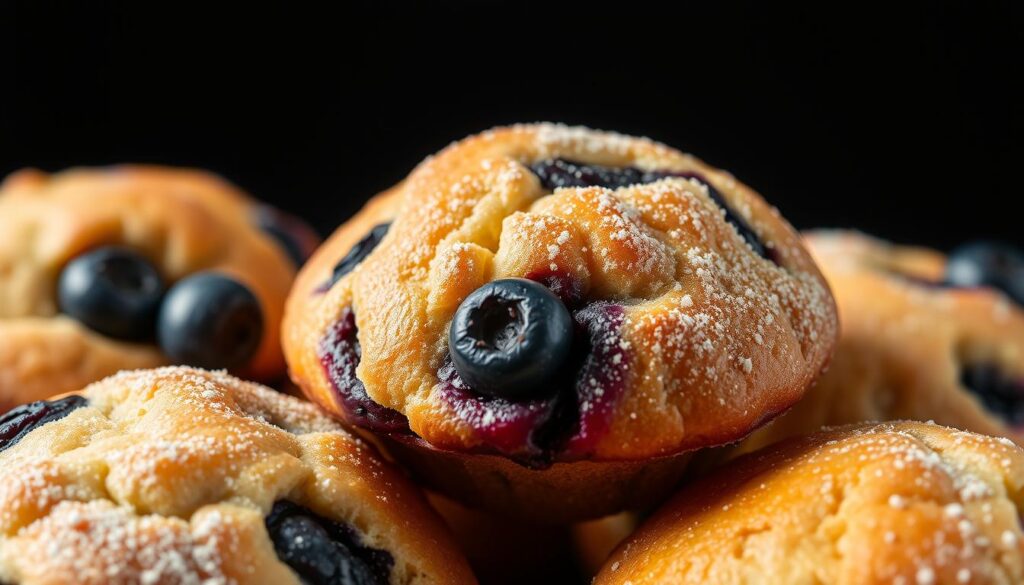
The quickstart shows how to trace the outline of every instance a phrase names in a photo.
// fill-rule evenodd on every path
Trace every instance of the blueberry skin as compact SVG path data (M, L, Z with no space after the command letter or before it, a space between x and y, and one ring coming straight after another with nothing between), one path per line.
M1024 253L1019 249L1006 243L979 241L962 245L952 251L948 258L944 280L946 285L965 287L989 286L1002 291L1019 304L1024 305Z
M531 171L538 177L543 187L549 190L568 187L588 187L597 186L614 189L640 184L646 184L673 177L697 180L706 186L710 197L725 213L725 218L758 255L775 262L768 248L746 222L726 202L724 198L704 177L694 172L682 172L663 170L643 170L633 167L609 167L601 165L588 164L562 159L547 159L535 163L530 166Z
M568 310L555 294L541 284L524 279L513 278L490 282L470 294L459 307L449 330L449 346L453 364L464 382L478 394L512 400L520 400L555 392L554 384L544 384L554 378L570 353L573 330L573 322Z
M333 270L330 285L331 287L344 276L350 272L370 254L379 244L388 232L391 225L390 222L376 225L371 231L352 247L349 251L335 266Z
M18 442L31 431L47 423L61 419L77 409L85 406L89 403L83 396L73 395L53 401L39 401L19 406L0 416L0 453Z
M287 501L278 501L265 520L265 525L279 559L293 569L302 578L303 582L312 585L384 585L389 582L389 575L394 562L388 552L359 545L357 535L347 526L319 516L307 509Z
M164 283L155 267L143 257L128 249L117 247L103 247L80 256L66 265L58 278L57 297L60 310L89 328L108 337L125 340L138 341L151 337L155 320L165 289Z
M254 355L262 340L264 324L259 300L248 288L228 276L211 272L201 272L180 281L168 292L159 314L157 325L157 338L162 351L176 363L191 365L209 369L229 369L243 365Z

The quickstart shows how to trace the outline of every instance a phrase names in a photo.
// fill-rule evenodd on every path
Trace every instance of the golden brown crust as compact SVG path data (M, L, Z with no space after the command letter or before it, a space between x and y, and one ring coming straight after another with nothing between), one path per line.
M942 282L946 260L941 253L921 248L893 245L855 232L823 231L807 234L807 244L833 289L842 321L841 334L831 366L800 403L787 414L749 438L742 448L748 451L786 437L813 432L822 426L899 419L927 420L982 433L1024 441L1023 433L992 413L960 382L963 369L972 365L995 366L1005 375L1024 380L1024 311L996 290L981 288L971 289L929 285Z
M787 442L744 457L680 492L616 550L594 582L598 585L667 583L764 584L826 583L843 584L1008 584L1024 582L1024 537L1019 518L1024 499L1024 453L1011 442L929 424L904 422L838 429Z
M360 214L340 228L304 268L290 297L283 339L292 377L313 400L343 417L317 351L331 326L351 307L355 313L362 356L357 373L371 399L406 416L412 431L437 448L470 451L483 443L477 429L457 415L439 392L438 372L446 351L448 326L459 303L472 291L490 280L554 268L579 281L589 301L613 301L625 307L622 327L611 333L626 351L626 388L609 415L607 432L579 457L594 460L635 460L708 446L739 438L796 401L827 360L835 335L835 312L825 284L791 228L760 197L727 174L688 156L650 141L578 128L542 124L496 129L455 144L421 164L404 183L373 200ZM523 164L556 156L591 163L700 173L771 247L781 267L758 257L732 228L699 182L676 178L617 190L568 188L548 195ZM359 267L324 292L334 264L376 224L394 220L387 237Z
M237 374L268 381L284 373L284 362L279 345L281 316L288 289L296 270L283 250L253 223L258 205L234 186L206 172L146 166L120 166L101 169L74 169L51 175L29 169L13 174L0 186L0 408L76 389L119 370L166 364L167 360L152 345L124 343L104 338L72 320L57 317L56 282L63 265L82 253L103 245L127 245L153 262L169 283L204 269L229 274L250 288L260 301L264 314L264 336L256 355ZM51 351L58 343L68 350Z
M62 419L38 427L0 455L5 480L0 483L0 581L20 583L299 583L295 574L278 559L264 527L264 518L276 501L286 499L357 530L364 545L388 551L395 559L391 583L473 583L468 567L422 496L398 471L382 461L368 445L351 436L311 404L226 375L187 368L164 369L123 373L90 386L81 393L90 402Z

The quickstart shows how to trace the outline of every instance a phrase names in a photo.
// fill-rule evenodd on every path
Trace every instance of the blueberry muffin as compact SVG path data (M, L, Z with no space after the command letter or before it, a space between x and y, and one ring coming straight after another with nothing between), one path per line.
M609 558L594 585L694 584L891 584L914 585L965 584L1011 584L1024 582L1024 535L1020 520L1024 498L1024 453L1012 442L925 423L902 422L848 427L788 441L744 457L684 489L650 518Z
M69 583L92 584L347 584L474 583L472 575L439 520L408 480L311 404L223 374L182 367L120 373L63 398L20 406L0 418L0 466L5 472L0 487L0 582L20 585Z
M30 170L14 173L0 187L0 413L11 406L74 390L120 370L170 364L187 364L210 368L226 368L250 378L271 381L284 375L284 362L278 341L284 301L302 256L316 247L316 235L301 222L256 202L220 178L198 171L151 167L121 166L101 169L74 169L50 175Z
M653 500L678 477L690 451L739 439L796 402L827 361L837 331L834 306L826 285L791 227L750 188L694 158L646 139L541 123L493 130L455 144L422 163L403 183L373 200L321 247L300 274L287 306L283 342L292 377L311 399L353 426L374 434L430 484L464 503L487 506L506 514L550 520L596 517Z
M1010 247L980 243L962 246L947 256L928 249L895 245L854 232L826 231L807 234L807 244L833 289L843 326L830 370L792 411L753 436L743 448L750 450L779 439L815 431L823 425L903 419L926 420L986 434L1024 440L1024 298L1024 258Z

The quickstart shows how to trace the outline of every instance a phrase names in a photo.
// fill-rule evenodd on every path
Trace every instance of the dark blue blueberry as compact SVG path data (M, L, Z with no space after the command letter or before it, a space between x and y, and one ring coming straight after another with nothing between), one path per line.
M592 165L570 161L563 159L547 159L533 164L530 168L538 177L545 188L549 190L568 187L589 187L596 186L614 189L652 181L644 179L645 172L633 167L609 167L598 165Z
M726 221L732 225L738 233L757 254L763 258L775 261L764 244L742 217L735 213L722 196L713 186L698 175L694 173L679 174L675 176L683 176L697 180L707 186L708 192L711 199L723 210Z
M566 187L587 187L596 186L615 189L637 184L645 184L672 177L695 179L707 186L710 198L725 212L725 218L758 255L771 260L768 249L743 218L734 212L721 195L710 183L697 173L662 170L645 171L634 167L609 167L579 163L562 159L546 159L530 165L531 170L540 180L542 185L549 190Z
M262 205L256 208L254 221L263 232L275 239L297 267L301 267L310 256L319 244L320 238L313 229L300 219L270 206Z
M65 417L73 411L87 405L87 399L77 395L73 395L53 401L39 401L19 406L0 416L0 452L14 445L30 432L46 423L58 420Z
M293 569L305 583L312 585L387 585L394 560L389 553L361 545L355 532L346 525L318 516L310 510L287 501L278 501L265 520L265 525L279 559Z
M259 301L248 288L227 276L211 272L202 272L189 277L175 284L167 294L158 316L157 335L160 346L165 354L177 363L212 369L240 367L254 355L262 340L264 323Z
M127 340L141 340L151 337L156 316L165 288L157 269L141 256L127 249L116 247L103 247L78 257L66 265L58 279L57 296L60 310L91 329L109 337Z
M354 312L350 309L346 309L339 320L328 330L328 334L322 339L318 347L318 355L334 391L335 400L345 414L346 422L378 432L397 433L409 433L408 419L399 412L379 404L369 397L364 385L355 373L361 359L361 347L358 340L358 331Z
M512 400L519 400L556 391L555 384L548 384L556 375L569 354L573 335L573 321L567 309L557 296L541 284L525 279L504 279L488 283L470 294L459 307L449 330L449 345L453 364L463 380L477 393Z
M984 364L966 367L961 374L961 384L967 388L981 400L987 410L997 415L1009 425L1017 427L1024 425L1024 379L1016 378L1007 375L997 366Z
M973 242L958 247L949 256L946 268L945 283L952 286L967 287L989 286L1002 291L1019 304L1024 305L1024 254L1017 248L1009 244L994 242Z
M391 223L383 223L376 226L362 239L352 247L349 251L334 267L330 284L331 286L351 271L371 253L383 239L387 233L390 227Z

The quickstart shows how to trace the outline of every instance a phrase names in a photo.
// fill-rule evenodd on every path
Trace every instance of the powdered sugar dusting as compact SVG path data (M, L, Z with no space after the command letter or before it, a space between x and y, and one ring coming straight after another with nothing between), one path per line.
M45 577L56 582L107 583L167 583L209 585L234 583L239 567L233 564L250 550L236 550L239 529L262 534L264 508L283 496L296 497L291 491L313 472L301 458L307 441L328 435L342 438L345 448L330 454L330 465L361 468L374 477L381 471L362 462L370 459L360 443L313 405L222 373L175 367L141 372L124 372L88 387L83 393L90 402L71 416L33 430L31 437L0 454L0 463L6 470L0 494L0 579L35 583ZM70 442L74 432L86 435Z
M716 475L693 484L666 506L610 559L620 580L655 578L657 582L688 583L731 582L736 575L755 575L755 582L900 583L906 585L948 583L1024 583L1020 490L1024 471L1024 451L991 438L924 423L900 422L843 428L777 445L737 460ZM812 561L795 563L795 557Z
M622 433L595 448L607 457L637 457L704 445L725 427L738 435L714 440L732 440L773 414L764 411L763 393L776 392L794 398L820 370L833 343L836 323L831 296L781 217L727 174L650 140L556 124L537 124L494 130L455 144L417 168L400 189L404 200L389 237L352 279L352 299L338 298L360 310L362 358L357 372L369 395L408 416L410 429L432 444L473 449L511 411L475 407L451 417L451 394L439 374L446 362L446 335L458 302L489 279L527 277L549 285L576 310L605 302L623 307L621 329L615 333L631 350L609 354L609 366L626 373L619 404L610 409L610 434ZM614 189L595 186L554 188L529 170L541 161L559 158L588 165L627 168L643 182ZM452 253L472 245L472 264ZM590 413L595 401L583 400L579 410ZM627 429L649 429L641 441Z
M187 522L179 519L144 515L139 517L129 508L115 506L105 500L84 503L62 502L56 506L52 514L27 527L13 541L25 544L17 549L23 557L16 562L38 579L44 575L55 582L130 584L226 585L232 582L219 570L224 563L215 542L216 536L210 531L192 532ZM11 564L13 559L2 559Z

